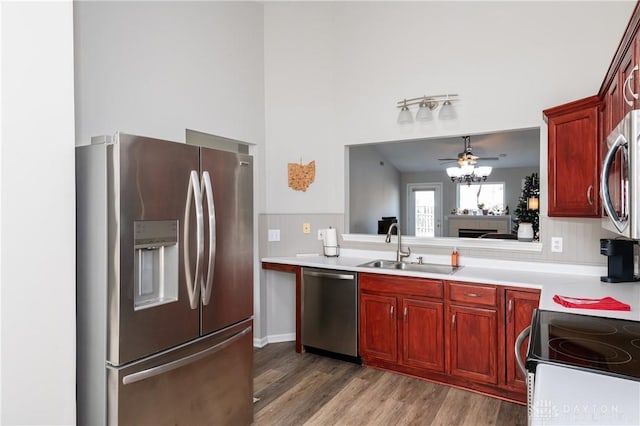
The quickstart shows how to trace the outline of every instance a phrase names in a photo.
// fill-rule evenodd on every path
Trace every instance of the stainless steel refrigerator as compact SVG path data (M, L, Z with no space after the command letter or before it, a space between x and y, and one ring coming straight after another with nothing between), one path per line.
M144 137L118 133L114 137L76 148L77 235L77 395L78 424L192 425L197 424L239 425L252 423L253 262L252 219L253 165L251 156Z

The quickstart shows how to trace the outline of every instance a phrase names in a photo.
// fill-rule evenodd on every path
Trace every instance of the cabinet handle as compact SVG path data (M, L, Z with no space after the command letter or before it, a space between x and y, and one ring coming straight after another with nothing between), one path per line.
M625 82L625 84L623 88L623 96L625 101L627 105L633 107L633 100L631 100L627 99L627 90L628 90L632 98L637 100L638 99L638 95L637 93L633 93L631 86L631 82L633 79L633 73L639 69L638 65L636 65L632 70Z
M390 317L393 317L394 313L394 307L392 304L390 307Z
M456 315L455 313L452 317L452 325L455 329L456 321Z
M403 314L405 319L407 318L408 314L408 309L405 305Z
M513 299L510 299L508 305L508 312L509 322L512 322L513 320Z
M593 201L591 195L593 189L593 185L589 185L588 189L587 190L587 197L589 205L593 206Z
M467 297L479 297L480 295L476 293L470 293L466 292L463 294Z

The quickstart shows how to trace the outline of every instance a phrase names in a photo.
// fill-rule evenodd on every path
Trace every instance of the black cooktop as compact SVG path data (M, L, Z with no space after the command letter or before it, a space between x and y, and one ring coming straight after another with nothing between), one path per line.
M570 313L536 310L533 316L529 347L526 363L527 371L535 372L537 363L546 363L564 366L640 381L640 322L636 321L597 317Z

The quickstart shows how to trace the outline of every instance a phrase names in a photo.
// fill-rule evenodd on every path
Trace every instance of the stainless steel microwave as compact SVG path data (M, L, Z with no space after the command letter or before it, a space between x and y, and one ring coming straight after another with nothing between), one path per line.
M600 183L600 192L606 215L602 220L602 227L627 238L636 240L640 239L640 110L633 110L628 113L607 138L608 150L603 162Z

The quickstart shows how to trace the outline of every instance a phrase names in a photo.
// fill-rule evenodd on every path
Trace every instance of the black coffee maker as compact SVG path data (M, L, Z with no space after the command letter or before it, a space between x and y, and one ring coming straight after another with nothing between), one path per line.
M619 282L629 282L638 281L638 278L634 276L634 247L637 242L632 240L612 239L600 239L600 253L608 257L608 275L600 278L602 282L616 283Z

